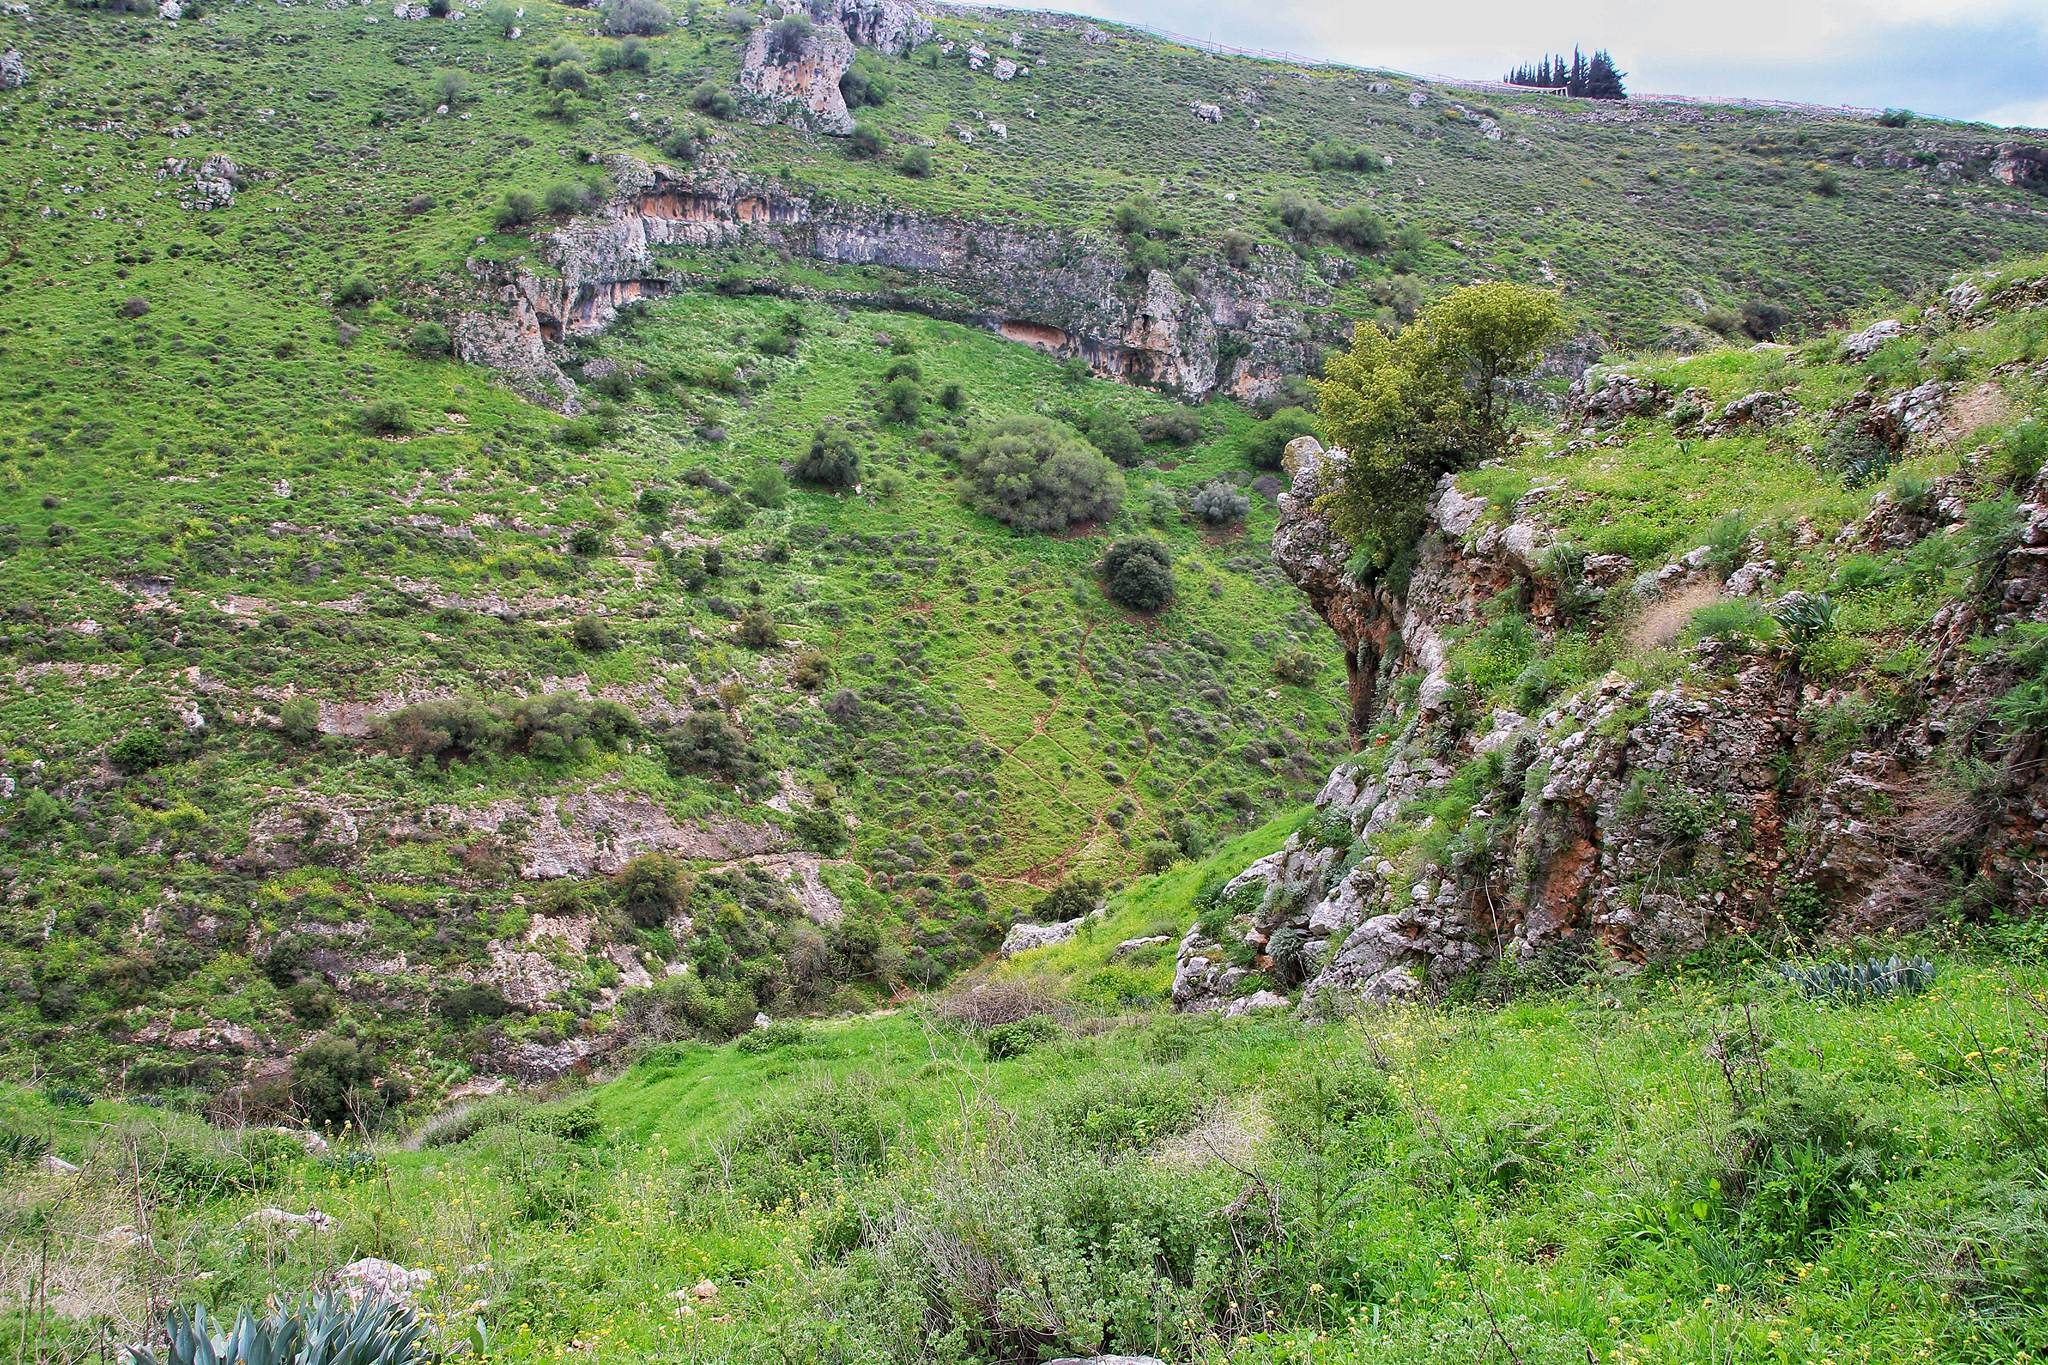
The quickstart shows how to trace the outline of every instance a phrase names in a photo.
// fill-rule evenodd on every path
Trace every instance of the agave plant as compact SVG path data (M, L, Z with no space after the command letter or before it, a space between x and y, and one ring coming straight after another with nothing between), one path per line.
M166 1323L162 1355L151 1349L133 1348L129 1365L420 1365L432 1358L421 1323L407 1306L371 1297L353 1307L329 1294L278 1305L260 1319L244 1308L231 1329L222 1334L203 1305L171 1312Z
M1844 1000L1865 1000L1917 994L1931 986L1935 976L1935 965L1923 955L1907 958L1896 955L1853 963L1781 964L1779 974L1811 999Z
M1836 613L1834 604L1825 594L1794 591L1786 594L1771 605L1770 614L1794 645L1803 648L1834 626Z
M49 1142L39 1135L11 1130L0 1130L0 1167L31 1163L42 1159L49 1151Z

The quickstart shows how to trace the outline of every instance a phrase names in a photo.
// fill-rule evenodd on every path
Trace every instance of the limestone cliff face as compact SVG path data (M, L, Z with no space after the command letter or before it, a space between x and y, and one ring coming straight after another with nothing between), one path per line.
M896 56L931 38L933 30L926 8L912 0L832 0L827 4L782 4L787 17L799 19L801 24L784 30L775 12L750 33L735 87L735 93L761 123L789 122L819 133L842 136L852 133L855 123L838 85L851 66L857 45Z
M1504 591L1516 592L1544 649L1563 625L1558 604L1617 588L1610 566L1545 554L1552 540L1527 499L1504 526L1446 480L1438 489L1405 593L1358 586L1342 573L1346 549L1315 509L1315 496L1342 457L1306 440L1289 451L1295 475L1274 543L1275 559L1341 637L1353 662L1353 696L1377 716L1397 715L1395 732L1337 769L1318 798L1316 817L1281 850L1244 871L1220 893L1223 926L1213 937L1198 924L1181 943L1174 996L1182 1010L1222 1009L1264 983L1301 987L1304 1010L1329 993L1377 999L1408 996L1502 957L1565 950L1631 963L1678 954L1785 913L1842 933L1919 923L1958 891L1979 907L2048 910L2048 781L2038 732L2013 742L1986 719L1990 702L2014 682L2009 665L1972 656L1964 642L2048 618L2048 468L2038 476L2019 511L2026 529L1986 594L1947 605L1918 638L1926 657L1910 719L1833 756L1814 729L1842 694L1805 682L1783 652L1699 645L1694 670L1677 682L1648 682L1614 672L1528 718L1507 710L1478 715L1445 667L1451 640ZM1882 500L1837 542L1841 551L1895 549L1952 529L1964 516L1963 475L1940 482L1915 512ZM1720 583L1693 553L1630 586L1647 600L1638 623L1681 614L1721 593L1761 592L1775 567L1759 558ZM1437 846L1414 838L1420 805L1449 797L1472 804L1459 833ZM1976 792L1962 792L1940 749L1974 732L1991 768Z
M1250 398L1310 366L1314 311L1328 303L1328 290L1290 254L1261 254L1241 270L1219 260L1196 262L1179 277L1153 270L1141 283L1127 280L1121 251L1109 240L1082 233L996 226L946 216L816 201L768 183L712 171L693 175L618 157L610 164L617 193L601 211L566 224L541 242L550 272L483 273L490 304L458 319L454 334L462 358L499 367L527 395L570 410L576 395L553 361L553 348L568 338L603 330L621 305L698 282L660 257L665 246L715 247L757 242L809 259L879 270L875 286L830 291L839 301L912 310L980 326L1064 357L1081 357L1098 373L1200 399L1219 389Z
M852 133L855 124L838 85L852 64L855 46L846 31L832 23L812 25L799 41L791 40L786 51L774 24L756 25L748 40L735 92L755 110L756 121L765 124L786 120L820 133L842 136Z

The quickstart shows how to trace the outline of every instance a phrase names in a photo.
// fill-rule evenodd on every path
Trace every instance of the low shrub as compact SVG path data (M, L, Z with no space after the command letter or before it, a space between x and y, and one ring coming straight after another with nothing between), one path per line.
M318 1295L273 1306L259 1318L245 1308L229 1329L201 1305L171 1311L163 1325L161 1341L150 1346L129 1348L135 1365L371 1365L421 1365L440 1358L428 1338L427 1330L410 1307L372 1295L355 1306L336 1296Z
M1228 483L1218 480L1199 489L1190 500L1190 509L1197 518L1212 526L1222 526L1241 522L1250 511L1249 498L1241 491Z
M611 36L629 35L650 36L667 32L674 27L674 15L661 0L607 0L601 10L601 29Z
M1839 1002L1862 1001L1920 994L1932 985L1936 972L1934 964L1922 955L1910 958L1894 955L1861 961L1811 964L1780 963L1777 975L1810 999Z

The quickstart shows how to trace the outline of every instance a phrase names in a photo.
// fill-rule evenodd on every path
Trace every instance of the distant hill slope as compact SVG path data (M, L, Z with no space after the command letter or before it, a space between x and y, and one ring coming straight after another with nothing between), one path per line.
M1481 274L1557 282L1588 337L1700 340L1698 322L1813 318L2048 236L2025 148L1941 124L1898 129L1811 115L1463 97L1354 73L1221 58L1081 21L845 2L767 77L763 12L702 7L637 49L594 34L604 14L540 1L437 19L422 6L229 4L180 18L34 4L0 13L0 152L0 635L8 1056L14 1061L273 1103L288 1056L322 1033L354 1034L398 1090L440 1095L480 1068L543 1076L587 1061L621 1000L651 999L716 1033L770 1010L858 1005L971 965L1063 879L1117 880L1306 801L1344 743L1334 647L1268 561L1277 489L1245 461L1260 418L1224 398L1194 410L1088 373L1174 378L1117 358L1178 357L1272 395L1348 324ZM1061 539L1014 534L964 506L956 456L979 426L1024 413L1085 425L1101 410L1152 423L1119 517ZM1092 571L1109 538L1145 532L1171 547L1179 601L1152 618L1112 607ZM552 412L448 354L474 318L496 319L561 378ZM853 419L866 476L856 492L774 486L827 420ZM850 114L874 139L807 132L773 95L797 87L829 113L841 66L889 94ZM643 897L611 876L645 851L672 853L695 881ZM1217 479L1247 496L1243 527L1199 524L1189 497ZM910 361L923 407L886 418L880 403Z

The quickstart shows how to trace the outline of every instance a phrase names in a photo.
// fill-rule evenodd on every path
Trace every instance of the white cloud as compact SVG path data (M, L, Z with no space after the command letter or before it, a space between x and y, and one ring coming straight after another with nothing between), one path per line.
M2029 101L2020 101L2001 104L1974 116L1979 121L2003 127L2016 127L2034 129L2048 129L2048 97Z
M1630 74L1630 87L1647 92L1805 99L1818 103L1905 104L1941 113L2041 123L2035 76L2014 68L2026 52L2048 46L2048 4L2040 0L1716 0L1707 8L1664 0L1468 0L1458 6L1337 3L1333 0L1212 0L1196 6L1172 0L1054 0L1107 18L1137 20L1215 40L1420 73L1487 79L1526 59L1576 44L1606 47Z

